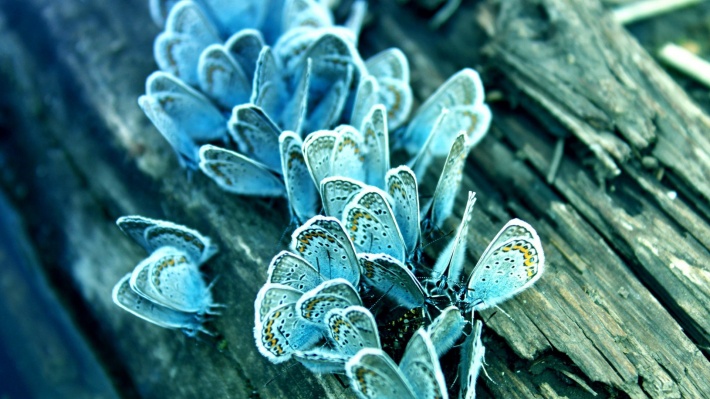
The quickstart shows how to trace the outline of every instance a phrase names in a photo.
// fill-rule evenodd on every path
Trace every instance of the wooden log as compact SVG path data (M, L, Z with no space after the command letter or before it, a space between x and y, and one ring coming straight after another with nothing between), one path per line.
M289 214L283 202L226 195L198 172L190 176L178 168L172 152L134 103L153 67L151 43L157 30L150 21L144 1L123 1L120 7L97 0L31 0L0 5L2 15L21 15L2 29L2 68L8 101L2 103L10 118L4 122L14 132L2 149L11 173L1 182L27 220L44 269L65 277L66 285L55 287L65 296L76 295L97 322L93 329L76 323L94 347L111 346L96 352L121 395L153 397L349 397L353 393L332 376L314 376L298 365L272 365L257 353L253 340L253 303L271 257L282 248ZM548 259L548 272L534 288L500 306L510 317L492 310L483 313L489 380L482 376L478 392L494 397L579 397L696 398L710 391L710 366L698 347L708 348L707 293L708 218L694 201L708 196L703 186L687 187L703 165L685 170L674 161L660 136L681 119L696 123L678 136L691 137L707 117L695 114L682 92L672 95L682 100L672 116L653 116L650 104L672 97L665 90L676 90L666 77L644 77L655 65L648 56L642 65L629 64L623 83L636 82L638 100L622 97L627 105L650 107L639 116L617 115L605 97L591 89L564 99L550 95L514 67L507 75L504 53L525 50L517 46L512 14L521 17L532 39L540 32L562 32L573 37L573 28L608 29L608 23L591 26L590 17L562 20L533 18L574 12L567 3L541 2L542 14L515 13L513 7L528 10L521 2L487 13L497 21L489 62L471 42L471 33L484 37L472 24L478 8L463 8L446 31L435 34L418 28L422 21L387 2L375 3L373 24L366 31L362 41L366 55L390 46L401 46L412 60L415 89L421 100L466 60L500 68L511 86L537 101L545 122L561 120L584 145L601 144L597 156L624 173L603 190L582 155L568 150L553 186L544 181L555 140L551 127L503 104L495 108L494 130L470 156L462 190L477 190L479 199L469 245L470 267L506 219L519 215L539 230ZM117 216L135 213L172 220L198 229L216 240L221 251L207 266L206 275L220 278L214 290L215 300L228 306L208 327L219 334L217 338L190 339L177 332L160 329L119 310L110 300L110 290L145 254L113 225ZM625 160L619 147L653 155L676 176L672 182L660 181L638 165L635 151ZM587 68L586 60L625 58L628 54L579 45L575 68ZM543 54L546 46L577 43L565 35L565 40L534 43ZM539 59L515 52L517 65L535 64ZM577 5L581 12L600 12L594 5ZM673 201L665 194L672 189L681 194ZM689 161L704 155L700 145ZM639 83L648 80L661 86L649 88ZM647 124L663 120L654 132ZM460 211L465 198L462 192L457 203ZM455 217L447 224L452 230L458 223ZM458 48L457 59L447 52Z

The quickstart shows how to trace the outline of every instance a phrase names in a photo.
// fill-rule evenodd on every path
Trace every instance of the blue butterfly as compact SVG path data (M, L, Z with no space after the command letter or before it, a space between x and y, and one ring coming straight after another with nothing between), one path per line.
M199 143L223 140L226 136L226 120L222 114L204 95L168 73L158 71L150 75L146 83L146 94L140 97L137 102L159 131L171 145L177 154L182 165L193 168L197 165Z

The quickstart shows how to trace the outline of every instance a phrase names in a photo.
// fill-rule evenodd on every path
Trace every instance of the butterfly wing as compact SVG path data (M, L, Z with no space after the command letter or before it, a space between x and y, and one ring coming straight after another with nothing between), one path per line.
M364 181L368 184L380 188L385 188L385 176L390 167L389 148L389 137L387 125L387 116L385 108L379 104L370 109L363 122L361 129L365 148L366 148L365 157L366 161L364 167L365 173L365 177Z
M453 239L440 254L432 270L432 278L435 280L441 280L446 272L448 272L446 278L450 284L455 284L459 282L461 274L463 271L469 226L473 211L473 208L476 201L475 193L469 191L467 204L457 231Z
M202 326L202 319L198 314L182 312L169 308L153 302L143 297L131 289L130 282L131 274L126 274L114 287L112 293L112 297L115 304L132 314L142 319L157 325L161 327L175 329L184 329L189 335L193 335L198 331L205 331Z
M388 254L403 263L406 258L406 248L403 238L395 220L393 211L386 199L386 194L381 190L374 187L366 187L352 199L351 203L347 205L343 212L343 224L355 246L359 252Z
M358 397L364 399L396 398L411 399L418 398L412 386L406 381L404 376L398 367L386 353L379 349L371 348L365 348L359 352L347 362L345 369L350 383Z
M417 396L423 398L448 398L447 389L436 352L433 344L426 330L422 328L416 332L409 342L399 365L401 372L417 393Z
M267 280L269 283L280 284L293 288L304 293L314 288L324 281L322 277L314 267L305 260L290 252L286 251L282 251L273 258L268 269L268 276Z
M368 292L373 292L378 301L385 298L396 306L411 309L424 306L425 302L425 294L423 289L414 275L407 269L405 265L390 256L382 254L359 254L358 256L360 263L362 283Z
M277 197L285 194L285 187L283 182L277 177L264 165L233 151L210 145L205 145L200 148L200 169L226 191L244 195Z
M406 246L407 252L410 256L414 254L418 248L421 236L420 225L418 184L415 176L411 169L405 166L402 166L388 171L385 177L387 192L392 200L392 207L397 224L401 232Z
M310 218L317 214L319 206L319 198L317 190L309 173L302 151L302 141L300 137L293 132L286 132L282 133L279 139L281 158L281 162L286 189L288 195L290 208L292 215L299 223L303 223Z
M328 216L332 216L337 218L341 218L345 207L353 196L364 188L364 184L359 181L339 176L327 177L321 181L321 186L320 191L324 209L324 213Z
M291 244L291 249L314 267L324 280L343 278L356 286L359 281L360 275L358 263L353 246L339 221L331 217L315 216L293 232Z
M459 397L465 399L475 399L475 384L479 373L483 365L483 361L485 354L485 348L481 342L482 323L480 320L476 320L474 327L474 332L467 337L462 346L461 355L461 360L458 373L460 382L460 393Z
M494 306L527 288L538 280L544 271L545 259L541 243L536 231L527 223L518 219L513 219L506 224L488 246L474 268L467 285L464 301L475 310L483 309Z

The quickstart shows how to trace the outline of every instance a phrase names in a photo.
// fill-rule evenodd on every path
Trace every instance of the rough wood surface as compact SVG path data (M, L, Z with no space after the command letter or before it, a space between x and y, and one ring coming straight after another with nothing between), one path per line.
M548 271L535 287L501 306L512 318L495 311L483 312L488 378L479 379L479 396L504 398L561 397L702 398L710 393L710 364L702 351L710 347L710 253L707 118L620 26L612 25L596 2L578 1L511 1L484 8L465 6L441 32L426 31L420 18L388 1L373 3L374 18L360 42L366 55L391 46L401 47L411 59L414 90L421 100L455 70L465 65L486 67L492 78L484 83L504 88L505 96L524 105L525 110L496 105L493 131L470 155L462 190L475 190L479 196L469 250L472 264L507 218L518 216L532 223L540 233L548 260ZM21 213L39 257L38 271L46 276L122 397L349 397L353 394L333 376L316 377L298 365L273 366L257 353L252 337L254 296L264 280L268 260L281 249L289 218L284 202L228 196L200 174L185 175L167 145L135 104L152 69L152 39L158 31L149 19L145 1L129 0L119 3L96 0L15 0L0 4L0 86L2 90L2 188ZM113 284L145 255L113 225L118 216L135 213L167 219L196 228L216 239L221 251L208 266L207 275L220 278L214 292L215 300L228 306L209 326L219 337L194 339L152 326L117 309L109 297ZM572 132L561 168L553 184L545 182L557 133ZM640 167L643 156L656 158L667 177L658 181L657 171ZM492 34L484 58L482 22ZM600 170L603 177L618 176L599 186ZM590 152L601 167L588 165ZM462 193L457 201L460 210L466 197Z

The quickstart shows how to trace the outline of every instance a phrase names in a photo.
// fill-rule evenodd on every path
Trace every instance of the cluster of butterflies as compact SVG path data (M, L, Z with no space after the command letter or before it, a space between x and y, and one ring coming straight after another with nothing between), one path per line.
M314 0L283 0L228 2L215 0L176 1L153 0L150 4L155 21L164 24L165 30L155 39L154 52L160 70L147 77L146 94L139 98L139 104L151 121L172 146L183 166L200 169L227 191L243 195L266 196L288 196L291 203L298 203L295 217L301 223L317 213L317 187L311 184L303 162L327 164L320 156L329 155L337 137L344 131L363 147L356 159L386 167L390 154L380 155L391 139L394 150L403 149L418 160L417 174L424 169L433 156L445 157L457 132L466 131L471 147L484 136L490 123L491 113L483 101L481 81L475 71L466 69L453 76L422 105L413 117L409 118L413 100L407 59L399 49L391 48L363 61L356 47L358 34L366 9L364 1L354 1L350 18L343 26L335 25L327 3ZM431 134L437 122L439 127L435 136ZM372 110L377 104L380 108L374 116ZM444 109L448 110L446 118L440 118Z
M221 306L213 302L210 285L206 285L199 269L201 265L217 252L216 246L212 244L209 238L192 229L166 221L156 220L138 216L126 216L118 219L117 224L119 228L147 251L149 255L115 285L112 295L114 303L129 312L143 319L165 328L181 329L191 336L196 335L199 331L210 334L202 325L208 315L217 314L216 309Z
M462 279L469 223L476 197L470 192L463 218L454 237L431 266L423 260L423 239L440 231L453 209L468 152L486 135L491 119L478 73L466 68L450 78L409 117L413 102L407 58L395 47L363 61L355 47L365 12L365 1L355 1L345 25L336 26L327 1L305 0L231 1L217 0L151 0L151 15L165 30L155 39L155 57L160 69L149 77L139 104L177 153L182 166L198 168L226 191L242 195L287 197L293 221L299 225L293 234L290 249L277 255L269 265L267 281L255 300L255 340L260 353L276 364L293 358L317 373L346 373L355 392L363 398L386 397L446 398L449 393L439 359L465 336L458 376L461 397L473 398L475 381L484 359L480 321L473 322L473 312L493 306L530 286L541 276L545 262L539 238L531 225L516 219L508 222L490 244L467 279ZM114 301L125 309L155 324L196 334L216 306L198 268L214 251L209 239L186 227L139 217L119 218L118 226L147 249L151 255L115 286ZM446 157L434 195L420 207L419 182L434 159ZM408 165L390 168L390 148L408 153Z
M417 180L410 167L402 166L386 171L384 190L349 177L335 176L321 179L320 190L325 215L314 216L293 232L289 249L274 257L268 269L268 276L255 301L255 338L259 351L275 364L294 359L316 373L346 373L355 392L362 398L400 397L446 398L449 391L438 359L459 342L465 330L470 331L461 346L461 359L458 371L461 398L475 397L475 381L481 367L485 349L480 340L481 324L465 322L463 315L479 310L494 306L527 288L541 277L544 267L544 256L539 237L530 225L518 219L510 220L491 242L468 277L463 279L469 224L476 198L470 191L462 221L453 238L431 266L422 260L422 237L430 236L451 213L450 200L458 189L462 165L459 146L465 146L465 134L460 134L455 141L430 204L420 210ZM402 354L398 346L410 339ZM401 356L398 364L392 359Z

